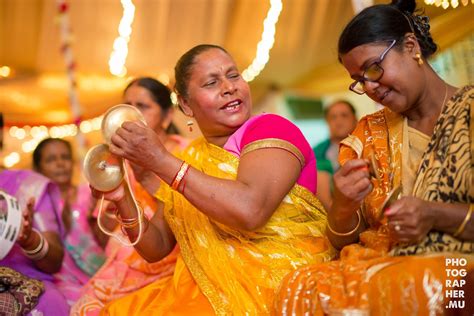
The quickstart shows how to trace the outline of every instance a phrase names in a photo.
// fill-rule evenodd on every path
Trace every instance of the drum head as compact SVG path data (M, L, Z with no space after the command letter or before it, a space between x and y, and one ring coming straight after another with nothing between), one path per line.
M7 256L11 249L15 243L20 232L22 219L22 214L17 199L9 195L2 191L0 191L0 260Z

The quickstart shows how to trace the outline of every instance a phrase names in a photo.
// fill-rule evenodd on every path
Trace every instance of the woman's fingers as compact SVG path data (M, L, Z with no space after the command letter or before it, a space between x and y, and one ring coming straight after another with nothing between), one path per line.
M366 167L367 169L367 174L368 172L368 161L364 159L355 159L347 161L342 167L341 165L341 167L337 173L338 173L342 176L346 176L358 169Z

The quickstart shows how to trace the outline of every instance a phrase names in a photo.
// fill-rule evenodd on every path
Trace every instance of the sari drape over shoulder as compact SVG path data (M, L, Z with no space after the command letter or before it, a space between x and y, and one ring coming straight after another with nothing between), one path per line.
M373 190L363 201L362 214L369 228L358 236L361 242L343 247L338 261L306 267L291 274L284 280L276 304L277 312L283 314L300 314L305 312L313 314L353 312L389 315L407 314L432 315L442 313L445 305L445 286L447 278L445 258L463 258L467 260L466 270L474 269L474 242L458 239L447 233L433 230L417 245L402 245L394 243L390 237L386 219L380 219L381 207L388 193L399 185L403 185L403 195L410 195L429 201L470 204L474 203L474 124L474 87L468 86L457 91L444 107L434 128L434 132L415 167L412 183L406 183L409 177L409 165L414 163L410 156L416 149L409 136L407 122L402 117L386 108L361 119L353 133L341 143L339 159L342 165L350 159L367 158L374 153L379 166L380 181L372 178Z
M306 264L327 261L333 257L334 251L325 237L326 213L314 195L305 187L295 184L265 226L255 231L245 231L232 228L214 221L197 209L182 195L163 183L156 195L165 203L165 217L175 236L180 248L180 256L173 279L165 283L153 284L134 294L117 301L107 307L104 314L173 315L207 314L234 315L246 314L255 315L267 314L271 312L275 293L283 277L289 272ZM193 142L182 154L180 158L205 174L223 179L236 180L239 163L240 148L237 154L211 144L202 138ZM282 148L283 143L274 139L260 140L248 144L242 151L252 145L255 151L261 148L275 147ZM285 151L297 148L286 142ZM308 151L312 153L309 144Z

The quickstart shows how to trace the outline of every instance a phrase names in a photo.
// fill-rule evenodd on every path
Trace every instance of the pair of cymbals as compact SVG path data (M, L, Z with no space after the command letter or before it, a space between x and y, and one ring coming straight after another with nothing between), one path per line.
M142 113L134 107L126 104L119 104L109 109L104 116L101 127L102 134L107 144L101 144L92 147L87 153L83 164L84 174L91 186L100 191L110 191L118 187L123 180L124 176L123 162L122 158L116 156L111 153L108 146L111 142L111 138L119 127L120 128L125 121L140 121L146 123Z

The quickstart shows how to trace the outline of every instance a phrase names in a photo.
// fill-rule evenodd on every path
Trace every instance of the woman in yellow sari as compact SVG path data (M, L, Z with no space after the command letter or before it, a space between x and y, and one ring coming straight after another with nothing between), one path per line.
M472 302L459 295L467 295L466 285L458 279L474 268L473 254L474 250L474 162L474 88L470 86L458 89L447 84L436 74L425 60L437 49L429 32L429 24L425 17L414 15L415 1L411 0L389 5L376 5L363 10L346 27L339 40L339 54L341 62L354 80L349 89L359 94L367 94L371 99L384 105L384 109L361 119L352 135L341 142L339 158L342 168L334 176L335 196L333 205L328 215L328 236L335 247L341 249L340 260L324 264L309 266L292 273L283 281L276 305L279 314L314 314L431 315L442 314L445 309L459 307L466 309Z
M155 196L163 202L165 218L154 217L149 221L141 214L137 217L130 197L122 187L106 194L106 198L116 201L122 226L133 242L141 232L141 238L135 247L140 254L149 261L157 261L167 255L177 242L180 249L173 279L156 282L135 293L110 303L102 312L106 315L136 315L254 314L269 314L273 305L274 295L283 277L293 269L311 263L329 261L333 256L333 250L324 235L327 215L314 195L316 188L315 158L311 148L299 129L289 121L277 115L265 114L250 117L251 101L249 86L241 76L232 58L223 48L212 45L198 45L182 56L175 69L176 86L181 107L186 115L196 120L204 136L194 142L176 159L163 146L152 131L139 122L125 122L112 138L111 152L154 172L163 180ZM144 218L144 230L140 230L139 218Z

